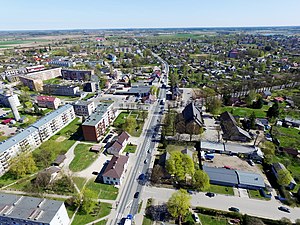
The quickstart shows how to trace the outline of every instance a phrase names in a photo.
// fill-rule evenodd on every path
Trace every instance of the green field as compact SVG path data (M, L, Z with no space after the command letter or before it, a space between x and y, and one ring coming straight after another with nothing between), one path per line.
M13 45L18 45L32 43L37 43L42 42L40 43L47 42L50 40L42 39L26 39L24 40L14 40L0 41L0 48L11 48L15 46Z
M62 83L62 79L58 78L52 78L54 79L44 80L43 83L46 84L61 84Z
M72 178L74 183L75 183L79 190L83 190L82 189L86 181L86 179L81 177L74 177Z
M280 146L282 147L291 148L300 149L300 140L299 138L300 132L298 129L294 128L288 128L277 126L273 126L272 129L272 135L280 141Z
M75 156L71 163L70 163L69 167L71 171L76 172L81 171L87 168L97 159L98 155L97 153L89 151L89 150L92 146L93 145L83 144L79 144L75 147L74 152Z
M85 188L90 189L96 195L98 199L104 199L115 200L117 197L118 193L118 189L116 188L112 185L105 184L101 183L97 183L92 180L91 180L86 184Z
M72 225L80 225L88 223L106 216L109 215L110 212L112 207L111 204L107 203L100 203L98 207L97 205L93 213L87 214L85 214L81 212L77 212L74 219L72 223ZM69 212L69 214L72 214L72 212Z
M233 116L245 117L249 117L252 113L253 112L254 112L257 118L264 118L266 117L266 113L269 107L270 106L265 105L261 108L263 109L254 109L243 107L236 107L230 106L222 107L221 112L221 113L227 111L231 113L233 110Z
M123 152L134 153L135 153L137 146L132 144L131 146L131 144L127 144Z
M233 189L232 187L228 187L224 186L216 185L211 184L209 189L206 191L211 192L218 194L233 195L234 195Z
M106 225L107 224L107 220L102 220L99 222L93 224L95 225Z
M208 215L198 214L200 220L203 225L226 225L228 224L226 219L224 218L212 216Z

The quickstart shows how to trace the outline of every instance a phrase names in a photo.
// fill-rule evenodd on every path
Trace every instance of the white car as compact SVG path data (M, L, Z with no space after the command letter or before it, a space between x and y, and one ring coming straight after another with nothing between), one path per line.
M196 223L199 223L200 221L200 220L197 214L195 213L192 215L194 220L195 220Z

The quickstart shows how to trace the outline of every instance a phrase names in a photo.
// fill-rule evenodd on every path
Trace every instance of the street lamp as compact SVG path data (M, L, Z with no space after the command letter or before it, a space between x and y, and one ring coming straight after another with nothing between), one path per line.
M259 131L256 131L256 136L254 144L255 147L257 140L260 133Z

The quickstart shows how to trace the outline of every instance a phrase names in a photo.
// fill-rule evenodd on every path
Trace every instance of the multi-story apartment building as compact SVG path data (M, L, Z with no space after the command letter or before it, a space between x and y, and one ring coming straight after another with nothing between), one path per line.
M1 75L1 76L3 80L6 79L11 82L15 82L19 81L19 76L26 73L27 72L25 68L22 68L18 69L12 69L4 71Z
M71 122L75 117L75 115L74 110L72 105L67 104L59 108L31 125L31 127L37 128L39 132L42 141L46 141L47 140L56 133Z
M43 86L44 93L55 95L66 96L73 96L80 95L79 87L70 85L61 85L51 84L47 84Z
M61 104L61 100L59 98L50 96L38 96L37 99L37 103L39 107L41 107L53 109L57 109L60 104Z
M76 70L66 69L62 69L61 73L63 78L63 79L72 80L82 80L87 81L91 80L91 76L94 75L94 70Z
M9 160L14 157L21 152L30 151L34 150L36 148L41 144L41 140L38 129L34 127L28 127L28 128L12 137L5 141L0 144L0 176L4 174L8 169L9 165Z
M0 93L0 105L2 105L9 108L11 107L9 100L10 98L12 103L13 102L16 107L20 106L21 105L17 94L12 94L12 95L8 93L7 94L3 93Z
M56 68L54 69L44 70L27 74L19 77L20 81L26 86L27 86L32 90L39 91L43 91L43 81L55 78L61 76L61 68Z
M85 139L85 140L90 141L96 141L96 142L100 140L101 135L103 135L108 126L112 123L115 117L115 114L112 107L114 105L111 103L101 103L101 104L97 106L95 110L85 121L82 125L83 134Z
M1 193L0 196L0 224L3 225L19 224L20 225L66 225L70 223L67 211L63 201L59 201L39 198L24 196L15 195L11 194Z
M93 101L80 101L80 100L73 103L73 107L76 115L81 116L86 116L86 117L91 115L93 113L95 109L95 105Z
M56 133L71 122L75 117L73 106L68 104L63 106L44 117L28 127L28 128L14 136L0 143L0 176L4 174L8 170L9 164L9 160L14 157L21 152L31 151L38 147L42 142L47 140Z
M88 92L94 92L98 90L99 90L99 82L86 82L88 83L84 83L83 87L83 91Z
M61 60L53 60L47 63L52 66L67 67L71 67L76 65L76 63L71 61Z

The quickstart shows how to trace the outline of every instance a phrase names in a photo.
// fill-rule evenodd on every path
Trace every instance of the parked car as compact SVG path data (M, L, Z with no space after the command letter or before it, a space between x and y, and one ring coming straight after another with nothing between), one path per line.
M278 209L285 212L290 213L290 209L286 207L282 206L278 207Z
M196 223L199 223L200 221L200 220L197 214L195 213L193 214L192 215L192 216Z
M148 162L148 160L146 158L144 161L144 164L147 164Z
M141 174L140 174L138 179L140 180L144 180L145 178L145 174L143 173Z
M186 191L190 194L191 194L195 193L191 190L188 190Z
M230 207L229 210L230 211L235 212L239 212L240 211L239 208L234 207Z
M97 171L93 171L92 174L94 175L98 175L98 172Z
M208 192L207 191L206 196L211 197L215 197L215 193L212 192Z

